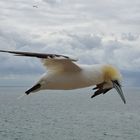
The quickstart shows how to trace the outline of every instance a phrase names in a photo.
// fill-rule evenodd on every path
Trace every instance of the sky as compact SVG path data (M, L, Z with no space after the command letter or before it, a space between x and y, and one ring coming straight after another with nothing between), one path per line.
M0 49L8 50L29 51L48 53L53 53L71 55L79 59L78 63L83 64L92 64L105 63L112 64L119 68L123 76L123 82L124 86L139 86L140 80L140 9L140 0L67 0L0 0ZM38 76L46 71L38 59L18 57L13 57L12 55L0 53L0 85L4 85L8 83L8 85L15 83L25 84L30 81L34 81L40 77Z

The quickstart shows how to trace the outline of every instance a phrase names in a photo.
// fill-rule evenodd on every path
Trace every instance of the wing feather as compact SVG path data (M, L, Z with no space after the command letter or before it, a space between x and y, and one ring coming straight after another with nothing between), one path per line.
M46 65L47 69L51 70L60 71L60 70L62 71L71 72L75 71L79 71L81 70L79 66L78 65L74 63L74 61L78 61L77 60L64 55L53 54L39 53L30 52L14 51L0 50L0 52L11 53L17 55L15 56L20 56L33 57L40 58L42 61L45 67Z

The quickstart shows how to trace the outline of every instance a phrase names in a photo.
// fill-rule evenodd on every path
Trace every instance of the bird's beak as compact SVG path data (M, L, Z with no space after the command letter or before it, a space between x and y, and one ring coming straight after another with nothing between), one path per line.
M117 91L121 98L125 105L126 103L126 101L120 84L117 80L114 81L112 81L113 85L113 86Z

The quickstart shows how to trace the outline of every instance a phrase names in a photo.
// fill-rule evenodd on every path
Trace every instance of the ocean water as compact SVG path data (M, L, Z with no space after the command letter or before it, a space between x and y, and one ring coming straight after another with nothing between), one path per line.
M39 93L26 96L18 100L17 98L23 94L27 87L0 87L0 140L139 140L140 138L140 89L138 88L124 89L124 92L127 102L125 106L117 94L115 90L113 90L105 95L101 95L93 99L90 98L93 92L89 89L78 90L70 91L53 91L47 90Z

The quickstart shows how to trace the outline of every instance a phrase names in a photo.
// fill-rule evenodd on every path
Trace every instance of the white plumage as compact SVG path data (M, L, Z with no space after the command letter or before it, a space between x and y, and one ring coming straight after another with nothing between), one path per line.
M75 63L78 60L68 57L68 56L53 54L48 54L38 53L28 52L10 51L0 50L0 52L3 52L12 53L18 56L36 57L41 59L41 60L43 64L47 69L48 70L40 79L34 86L25 92L28 96L31 92L36 92L40 90L48 89L63 90L68 90L82 88L96 85L96 87L92 89L97 91L90 97L92 98L102 93L104 94L113 88L115 88L119 94L124 103L126 103L121 87L120 83L121 75L119 71L114 67L110 65L82 65Z

